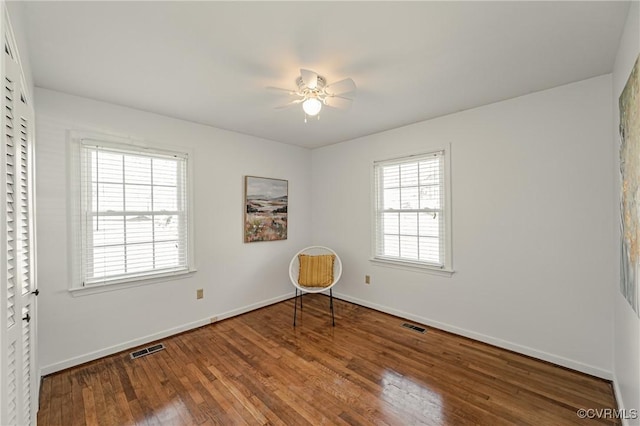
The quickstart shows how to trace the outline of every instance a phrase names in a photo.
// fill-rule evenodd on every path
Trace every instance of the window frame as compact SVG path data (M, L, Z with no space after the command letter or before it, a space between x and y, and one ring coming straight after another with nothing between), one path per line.
M188 149L148 143L134 139L81 131L68 131L68 159L69 163L67 180L69 207L68 221L70 234L69 255L71 276L69 291L75 296L102 292L173 280L190 276L196 271L195 265L193 211L193 183L192 160L193 156ZM135 155L178 156L185 159L185 193L186 247L186 268L177 270L168 270L157 272L143 272L134 276L106 279L102 281L85 285L85 257L88 253L84 234L85 228L84 207L86 203L83 192L82 175L82 155L83 145L97 145L125 152L130 152Z
M371 169L371 198L372 204L371 215L371 262L381 266L434 274L449 277L455 272L453 268L452 227L452 201L451 178L451 145L434 147L428 151L414 153L373 161ZM442 152L442 161L443 167L442 176L444 180L442 187L444 191L443 215L444 221L444 261L442 265L436 265L423 261L382 256L377 252L380 233L379 219L380 215L378 208L381 188L377 180L377 168L389 164L395 164L410 163L423 157L427 157Z

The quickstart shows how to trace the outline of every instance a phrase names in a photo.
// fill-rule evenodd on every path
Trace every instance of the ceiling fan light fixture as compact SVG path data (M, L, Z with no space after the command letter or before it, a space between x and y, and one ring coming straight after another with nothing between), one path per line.
M356 86L351 78L344 79L329 85L324 77L319 75L315 72L307 69L300 69L300 76L295 79L297 90L292 90L275 87L267 87L271 90L276 90L280 92L288 92L289 95L299 97L282 106L274 107L277 109L281 109L301 104L305 115L304 121L307 122L307 117L316 117L319 119L319 114L325 105L329 108L346 109L350 106L355 94Z
M309 116L316 116L321 111L322 107L322 102L316 98L314 96L313 98L309 98L304 101L302 105L304 112Z

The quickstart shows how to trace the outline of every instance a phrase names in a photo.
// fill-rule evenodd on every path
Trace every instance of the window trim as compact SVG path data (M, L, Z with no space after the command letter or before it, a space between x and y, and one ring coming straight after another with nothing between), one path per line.
M193 202L193 167L192 162L193 156L190 150L183 147L164 146L156 143L151 144L136 139L83 131L69 130L67 136L68 159L69 165L67 169L68 210L67 214L69 234L69 268L71 277L68 290L75 296L80 295L91 294L174 280L192 275L197 270L195 266L195 250L193 219L194 215ZM112 279L99 283L83 286L83 254L85 250L83 237L82 210L83 200L81 179L82 173L81 153L82 147L88 143L93 145L97 143L110 148L160 155L178 156L186 160L186 178L185 187L186 191L187 225L187 265L185 269L171 270L165 270L155 273L143 273L137 276Z
M121 280L117 282L111 282L103 284L95 284L83 287L72 287L68 289L72 296L75 297L101 293L135 287L178 280L191 277L198 269L191 269L189 270L171 273L157 274L150 277L142 277L134 279Z
M370 262L380 266L432 274L449 277L455 273L453 266L453 251L452 244L453 240L452 219L451 161L451 143L441 146L433 146L430 150L373 161L370 168L371 174L371 251ZM425 262L397 259L378 255L376 249L378 241L377 206L378 198L376 176L376 165L381 163L410 161L412 157L428 156L442 151L443 162L444 190L445 247L444 251L445 261L443 266L436 265Z

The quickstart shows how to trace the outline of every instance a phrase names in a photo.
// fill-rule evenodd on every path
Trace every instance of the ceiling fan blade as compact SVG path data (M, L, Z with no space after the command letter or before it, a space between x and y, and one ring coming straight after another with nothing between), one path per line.
M290 95L295 95L298 93L294 90L293 90L275 87L269 86L265 88L271 91L286 92Z
M333 95L339 95L349 93L356 91L356 84L351 78L347 78L331 84L325 88L326 93Z
M273 107L276 109L285 109L295 105L299 104L303 101L302 99L298 99L281 106Z
M349 109L352 104L352 100L341 96L328 96L324 102L326 106L339 109Z
M314 89L317 87L318 75L314 71L303 69L300 70L300 71L303 84L310 89Z

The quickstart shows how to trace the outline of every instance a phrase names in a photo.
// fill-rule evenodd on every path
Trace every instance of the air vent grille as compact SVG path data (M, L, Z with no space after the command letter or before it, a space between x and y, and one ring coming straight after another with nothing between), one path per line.
M134 359L149 355L165 349L165 348L164 344L158 344L136 351L132 352L130 355L131 359Z
M403 322L402 327L410 329L420 333L424 333L426 332L426 328L425 328L408 323L404 323Z

